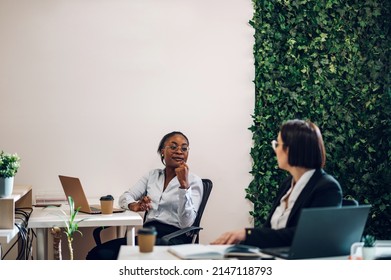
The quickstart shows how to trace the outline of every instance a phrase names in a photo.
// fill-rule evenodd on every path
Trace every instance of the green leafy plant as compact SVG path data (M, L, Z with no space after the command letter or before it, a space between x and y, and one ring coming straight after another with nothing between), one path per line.
M66 220L64 220L65 224L65 228L64 231L67 237L69 253L70 255L70 259L73 260L73 247L72 243L73 241L74 235L77 231L82 237L82 232L78 230L79 226L79 223L85 220L86 219L82 219L77 221L76 217L79 212L80 208L79 206L76 210L74 206L74 201L72 197L68 195L69 211L69 218ZM62 210L61 211L63 212L64 216L68 216L66 212Z
M10 154L6 153L3 151L1 151L0 156L0 176L1 178L5 178L14 177L18 170L20 166L20 158L16 153L14 154Z
M391 1L385 0L362 1L266 0L253 0L254 13L250 23L254 27L255 101L252 126L249 128L253 134L253 146L250 153L254 162L250 173L254 178L246 190L246 197L254 204L254 208L250 213L254 218L255 227L261 225L266 219L280 183L287 176L286 172L279 170L270 141L276 138L281 124L288 119L308 119L316 123L321 129L326 147L327 159L325 170L337 178L343 189L344 195L353 197L361 204L372 204L365 233L373 235L380 239L391 239L391 61Z
M376 238L372 235L365 235L364 237L363 235L362 242L364 242L363 247L374 247L376 242Z

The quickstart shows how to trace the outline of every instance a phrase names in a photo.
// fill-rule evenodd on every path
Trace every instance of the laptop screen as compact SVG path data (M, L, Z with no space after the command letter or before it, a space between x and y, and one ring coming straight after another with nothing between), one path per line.
M358 206L331 207L313 208L306 208L302 210L293 240L292 244L287 255L281 255L281 248L269 248L262 250L265 253L284 258L294 259L317 258L325 257L349 255L351 245L355 242L359 242L363 233L368 215L371 205L362 205Z

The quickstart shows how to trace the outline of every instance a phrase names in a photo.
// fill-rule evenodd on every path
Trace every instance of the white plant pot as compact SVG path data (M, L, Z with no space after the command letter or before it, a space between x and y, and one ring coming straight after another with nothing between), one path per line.
M362 250L362 256L364 260L371 260L375 259L376 253L376 247L363 247Z
M2 198L11 196L12 192L13 192L14 178L15 177L8 177L6 178L0 178L0 197Z

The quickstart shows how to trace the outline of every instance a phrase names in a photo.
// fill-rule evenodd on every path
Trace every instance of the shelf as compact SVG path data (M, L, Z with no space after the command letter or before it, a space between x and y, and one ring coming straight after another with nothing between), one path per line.
M15 209L17 208L32 207L32 186L14 186L13 194L9 197L4 198L0 198L0 229L14 229L15 217Z
M14 225L13 229L0 229L0 244L6 244L10 243L13 238L19 233L19 229L15 226Z

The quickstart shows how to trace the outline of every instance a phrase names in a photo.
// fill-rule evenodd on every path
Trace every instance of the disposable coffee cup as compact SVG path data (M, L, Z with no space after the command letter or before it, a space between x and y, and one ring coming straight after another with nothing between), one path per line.
M140 229L139 228L137 238L138 242L139 250L142 253L146 253L153 252L154 244L155 246L156 237L157 233L155 228L153 227L144 227Z
M103 196L100 198L101 210L102 214L112 214L113 212L113 204L114 200L113 196L109 195L105 195L107 196Z

